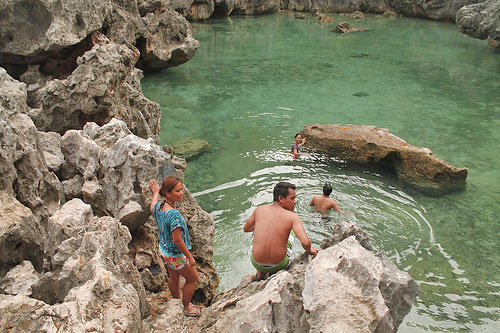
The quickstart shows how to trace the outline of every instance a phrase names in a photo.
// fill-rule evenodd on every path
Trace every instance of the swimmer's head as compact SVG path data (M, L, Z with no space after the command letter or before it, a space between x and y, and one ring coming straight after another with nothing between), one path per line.
M327 196L329 196L330 195L332 191L332 187L329 183L325 183L323 187L323 194Z
M297 189L295 185L288 182L280 182L274 187L273 192L273 201L278 202L279 200L279 196L281 196L284 198L288 197L290 187L293 190Z

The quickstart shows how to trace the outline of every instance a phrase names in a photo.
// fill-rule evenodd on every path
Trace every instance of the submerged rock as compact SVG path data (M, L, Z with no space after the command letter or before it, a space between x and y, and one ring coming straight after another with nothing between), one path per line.
M378 164L392 168L400 179L410 185L430 194L442 194L450 191L464 189L468 168L458 168L434 156L429 149L412 146L400 138L392 134L386 129L380 129L373 126L351 125L329 125L315 124L306 126L300 133L307 139L306 146L312 149L328 153L350 162L365 164Z
M175 154L187 160L189 160L201 154L206 151L210 148L210 144L206 141L195 138L189 137L185 139L175 142L171 145L174 149Z

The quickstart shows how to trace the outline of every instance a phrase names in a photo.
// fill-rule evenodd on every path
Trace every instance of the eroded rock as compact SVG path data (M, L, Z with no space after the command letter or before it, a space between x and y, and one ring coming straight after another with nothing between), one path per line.
M108 217L92 218L81 232L74 232L60 244L55 243L55 254L52 258L57 258L62 265L51 265L56 269L45 272L38 282L31 286L33 299L20 295L14 296L0 295L0 316L3 328L6 325L27 331L37 331L42 329L50 331L84 331L88 330L107 331L118 330L136 332L142 331L141 319L149 313L144 288L139 274L128 257L127 245L131 239L129 231L115 219ZM61 217L54 216L48 221L49 225L57 221L58 226L66 224L77 204L76 201L61 208L66 213L58 213Z
M357 238L369 243L365 233L358 227L352 224L342 223L329 240L325 240L323 244L335 244L320 251L315 259L303 254L294 259L288 269L277 273L264 281L253 282L250 274L243 278L239 286L218 295L210 307L204 310L199 322L200 330L204 332L349 332L357 331L368 332L395 332L415 300L418 292L418 285L407 273L399 270L382 254L376 255L357 242Z
M46 217L56 210L61 200L62 186L54 173L50 171L40 147L40 140L39 133L33 122L27 115L31 110L26 103L27 96L26 85L11 78L4 69L0 67L0 142L2 149L0 149L0 188L10 194L15 195L20 202L33 210L36 215Z
M412 146L400 138L392 134L386 129L380 129L373 126L351 125L329 125L315 124L306 126L300 133L307 138L306 146L312 149L328 153L347 161L363 164L372 164L389 165L403 182L430 194L441 194L451 191L464 189L468 168L458 168L434 156L429 149Z
M334 31L338 33L349 33L361 31L368 31L368 29L356 27L351 25L349 22L340 22L336 27Z
M234 5L232 13L238 15L238 14L243 15L247 15L266 14L276 12L280 10L280 0L259 0L255 1L247 0L234 0Z
M0 228L0 277L4 276L11 268L26 260L31 261L34 267L39 271L41 271L44 252L44 247L45 233L37 217L32 214L31 210L24 206L14 197L10 194L4 191L0 191Z
M490 46L496 48L500 48L500 2L495 0L488 0L480 3L467 5L458 10L456 14L456 20L459 31L474 38L483 39L487 39Z

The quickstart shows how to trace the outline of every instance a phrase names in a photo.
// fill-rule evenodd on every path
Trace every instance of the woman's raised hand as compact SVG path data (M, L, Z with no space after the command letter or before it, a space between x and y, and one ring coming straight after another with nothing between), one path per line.
M149 187L150 189L153 193L154 194L159 192L160 188L155 179L151 179L150 181L149 179Z

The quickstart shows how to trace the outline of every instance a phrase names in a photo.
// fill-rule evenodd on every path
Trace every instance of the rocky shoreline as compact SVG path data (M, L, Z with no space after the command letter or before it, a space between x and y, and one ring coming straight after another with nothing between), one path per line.
M144 72L181 65L193 57L200 43L193 38L189 21L216 16L265 14L284 9L309 12L362 11L378 13L393 9L402 14L420 4L426 10L414 9L416 16L431 17L427 2L418 0L400 10L395 2L355 0L332 6L330 1L166 0L105 0L94 2L42 0L3 2L0 7L0 204L0 325L3 330L42 331L117 331L140 332L177 330L184 325L181 308L174 300L164 301L166 273L157 251L156 227L146 208L151 196L146 180L174 174L182 177L187 162L175 156L172 148L159 146L160 107L142 94L140 82ZM418 288L409 275L400 271L382 255L376 256L366 244L361 231L354 225L341 225L315 260L299 256L290 269L259 283L245 280L235 289L217 295L218 279L213 262L214 219L199 207L187 188L179 208L189 223L200 278L193 300L205 308L201 318L190 322L190 331L230 331L237 326L242 331L256 330L305 332L321 330L331 325L344 330L395 331L415 299ZM465 12L464 29L474 35L474 23L481 21L484 9ZM494 48L499 37L491 32L495 25L481 23L479 38L488 38ZM450 13L434 16L440 19L450 19L462 5L446 6ZM313 285L326 280L323 271L336 271L330 285ZM357 297L342 294L347 288L358 291ZM323 298L316 291L325 289L335 290ZM345 312L331 311L335 300ZM364 319L356 322L346 321L354 315ZM457 0L442 3L462 4Z

